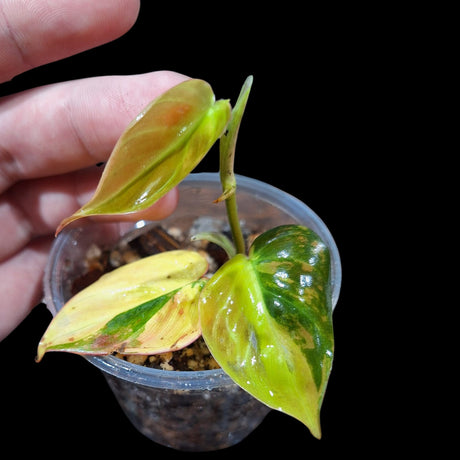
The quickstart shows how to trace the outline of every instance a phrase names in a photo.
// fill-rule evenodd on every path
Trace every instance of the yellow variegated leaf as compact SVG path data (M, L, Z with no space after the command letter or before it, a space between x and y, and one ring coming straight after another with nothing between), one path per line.
M206 273L208 266L206 259L195 251L177 250L157 254L123 266L104 275L97 281L70 299L52 321L40 342L36 359L40 361L46 351L56 350L93 354L106 354L118 351L133 353L151 354L181 348L196 339L201 334L196 303L204 282L201 278Z
M199 305L202 331L203 336L213 356L228 375L244 389L268 406L286 413L302 421L317 439L321 437L320 410L332 365L334 347L330 287L330 258L328 248L314 232L304 227L295 225L283 225L267 231L259 236L252 245L248 256L238 254L222 266L210 279L200 295Z

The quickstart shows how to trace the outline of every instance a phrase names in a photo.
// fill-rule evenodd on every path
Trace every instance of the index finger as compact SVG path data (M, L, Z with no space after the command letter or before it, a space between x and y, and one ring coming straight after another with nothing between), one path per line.
M150 101L171 87L188 78L183 75L172 72L161 71L140 75L99 77L54 84L29 90L0 99L0 193L18 181L67 173L105 161L113 148L117 139L132 119L140 113Z
M115 39L124 33L135 23L139 10L139 0L37 0L12 0L7 2L0 0L0 82L6 81L19 74L34 67L66 57Z

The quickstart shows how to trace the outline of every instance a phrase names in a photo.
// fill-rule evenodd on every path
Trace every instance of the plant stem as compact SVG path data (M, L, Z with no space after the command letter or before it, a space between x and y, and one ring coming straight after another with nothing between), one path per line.
M239 220L238 215L236 199L236 195L234 194L227 199L225 203L230 226L237 254L238 253L245 254L246 250L246 247Z
M219 146L220 154L220 177L223 193L216 201L220 201L225 200L227 214L233 238L237 253L245 253L246 249L238 215L236 196L236 181L234 173L234 159L237 139L239 128L249 95L253 80L253 76L248 76L244 83L237 101L232 111L232 117L229 123L227 133L221 137Z

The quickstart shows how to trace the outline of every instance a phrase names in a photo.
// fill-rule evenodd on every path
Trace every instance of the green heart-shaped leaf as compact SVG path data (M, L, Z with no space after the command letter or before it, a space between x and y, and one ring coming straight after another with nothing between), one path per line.
M224 131L231 116L231 107L227 100L216 101L212 89L204 80L192 79L175 86L153 101L127 128L119 139L110 157L96 191L90 201L74 214L61 222L57 232L71 222L82 217L94 215L120 215L145 209L153 204L175 186L193 170Z
M201 333L197 303L198 297L205 282L201 277L206 273L208 266L206 259L195 251L176 250L157 254L123 266L105 275L70 299L53 319L39 343L37 361L48 351L65 351L83 354L107 354L117 351L128 353L152 354L180 349L197 339Z
M257 238L250 250L249 257L239 254L220 268L205 286L200 296L199 306L203 336L214 358L236 383L270 407L287 413L302 421L317 438L321 436L319 417L320 409L332 365L333 347L332 311L329 274L330 270L329 250L315 233L303 226L285 225L268 231Z

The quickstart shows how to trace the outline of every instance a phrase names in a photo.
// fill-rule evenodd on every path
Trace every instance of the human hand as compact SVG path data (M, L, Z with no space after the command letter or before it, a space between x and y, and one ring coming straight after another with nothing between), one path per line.
M102 170L94 165L107 159L116 141L129 122L155 97L187 78L172 72L156 72L142 75L100 77L53 84L0 98L0 255L0 340L7 336L41 300L43 272L56 227L63 218L71 214L88 200L94 190ZM71 0L26 0L12 0L0 3L0 83L31 68L66 57L114 39L126 32L135 22L139 9L139 0ZM171 192L150 209L134 218L160 219L171 213L177 203L177 193Z

